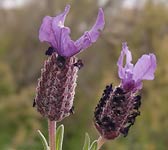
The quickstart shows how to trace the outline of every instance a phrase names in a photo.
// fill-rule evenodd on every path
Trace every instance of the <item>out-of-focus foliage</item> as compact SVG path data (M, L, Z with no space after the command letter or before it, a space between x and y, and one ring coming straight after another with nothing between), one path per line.
M65 135L63 145L63 150L79 150L83 144L85 132L88 132L92 141L98 138L98 134L94 127L92 120L94 108L98 101L106 84L112 83L115 85L119 84L116 62L120 53L121 46L121 42L127 41L130 48L133 54L134 62L144 53L149 53L154 52L157 58L158 66L155 80L144 82L144 88L142 92L143 101L141 109L141 116L137 119L135 124L131 129L127 138L121 137L113 141L109 141L102 149L107 150L167 150L168 144L168 108L168 69L167 65L168 51L168 5L166 1L152 0L147 0L142 6L138 0L136 6L131 8L123 7L124 0L108 0L101 6L105 9L106 27L97 43L78 56L82 59L85 65L79 73L78 84L76 91L75 102L75 114L67 118L62 122L65 126ZM38 30L42 20L45 15L51 15L53 16L63 10L67 3L71 3L71 10L65 24L71 28L71 35L73 39L77 39L84 31L89 29L96 19L98 8L102 0L76 0L72 1L64 0L60 1L52 0L33 0L23 7L12 9L6 9L0 8L0 88L0 150L42 150L42 145L37 133L37 129L40 129L47 138L47 121L38 114L32 106L37 80L40 75L40 70L43 65L43 61L48 58L44 54L48 44L41 44L38 39Z

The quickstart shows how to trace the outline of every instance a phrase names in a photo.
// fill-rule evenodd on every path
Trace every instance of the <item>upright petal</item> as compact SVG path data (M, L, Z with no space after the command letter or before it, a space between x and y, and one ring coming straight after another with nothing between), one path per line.
M58 46L59 41L58 41L60 37L60 28L64 26L64 22L67 14L68 14L70 7L70 5L67 5L65 8L64 12L55 17L46 16L43 20L42 24L39 31L39 38L41 42L47 41L45 42L47 42L52 46L57 49L58 49L59 44Z
M47 42L51 44L52 46L55 42L54 34L52 28L52 24L53 18L49 16L47 16L43 19L42 24L39 31L39 40L42 42L46 41Z
M91 41L93 42L91 43L96 42L97 38L98 39L100 32L101 31L103 30L105 24L104 17L104 13L102 8L100 8L98 14L96 21L96 22L92 28L89 32Z
M126 77L126 71L132 72L133 66L132 62L131 64L132 58L132 56L130 51L129 50L126 42L125 41L122 45L122 50L119 58L117 63L118 67L118 74L121 79L127 78ZM124 67L124 58L126 55L126 62Z
M56 42L54 46L56 49L56 50L60 51L61 49L61 41L59 41L63 38L61 37L62 35L62 28L64 28L64 22L67 15L69 11L70 7L70 5L67 5L65 8L64 12L53 18L52 27L54 34L55 40ZM59 55L59 52L58 53Z
M133 78L135 81L140 80L146 79L147 80L153 80L154 78L154 73L156 69L156 58L154 54L150 54L148 55L144 55L139 59L135 65L134 69L133 70Z
M131 63L132 59L132 56L130 51L129 50L126 42L125 41L122 45L122 49L124 52L126 56L126 65Z
M85 49L92 45L92 43L96 42L96 41L98 38L100 34L100 31L102 31L104 27L105 23L104 18L104 14L102 9L100 7L98 14L96 21L96 22L93 27L92 27L90 31L86 31L79 39L75 41L75 45L76 45L78 51L76 53L80 52L80 51Z
M125 54L123 50L122 50L117 63L118 67L118 72L119 78L123 79L125 75L125 73L123 63Z
M76 46L75 45L73 39L72 41L69 35L70 33L70 29L67 27L63 27L62 29L61 27L61 32L59 44L60 44L59 49L57 49L57 53L62 56L69 57L73 56L76 52L77 50Z
M64 10L65 11L61 13L55 17L54 16L53 23L53 28L54 26L57 27L64 27L64 22L68 13L70 9L70 5L67 5Z

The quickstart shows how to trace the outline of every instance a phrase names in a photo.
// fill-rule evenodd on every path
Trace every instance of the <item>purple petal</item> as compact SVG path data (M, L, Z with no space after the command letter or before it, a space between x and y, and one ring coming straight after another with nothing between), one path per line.
M100 34L100 31L102 31L104 27L105 22L104 19L104 14L102 9L100 7L98 14L96 21L96 22L90 31L85 32L84 35L82 35L79 39L75 41L75 44L78 50L79 53L80 51L85 49L92 45L92 43L96 42L96 41L98 38Z
M102 8L100 8L98 14L96 21L96 22L92 28L89 32L92 43L93 43L94 41L95 43L98 38L101 30L102 32L103 29L105 24L104 17L104 13Z
M46 16L43 20L42 24L39 31L39 40L42 42L47 41L45 42L49 42L52 46L52 42L54 44L55 43L54 34L52 30L52 22L53 18L49 16Z
M146 79L147 80L153 80L154 78L154 73L156 69L156 58L154 54L150 54L148 55L143 55L138 61L135 65L134 69L133 70L133 78L135 81L140 80Z
M125 41L122 45L122 49L126 55L126 64L130 64L132 60L132 56L130 51L129 50L126 42Z
M60 14L55 17L54 17L52 25L54 28L54 26L57 27L64 27L64 22L68 13L69 13L70 7L70 5L67 5L64 10L64 12Z
M65 27L61 29L60 41L59 42L60 46L59 44L59 49L57 49L57 53L61 55L61 56L70 57L77 53L77 49L75 45L73 39L72 41L69 35L70 33L70 29L67 27Z
M141 80L137 80L139 81L135 82L135 90L141 90L143 86L143 84Z
M61 49L61 42L62 36L61 38L62 34L62 30L63 31L65 30L62 28L66 28L68 27L64 27L64 22L67 15L69 11L70 7L70 5L67 5L65 8L64 12L53 18L52 25L52 31L53 31L56 43L57 44L53 45L56 49L60 51ZM69 27L68 30L70 30ZM71 32L69 31L68 31L69 33ZM60 53L58 52L57 52L58 54Z
M128 48L127 45L126 41L125 43L122 44L122 50L119 58L117 63L118 67L118 74L121 79L127 78L126 77L126 72L132 72L133 68L133 64L131 63L132 59L132 57L131 53ZM126 55L126 63L124 67L124 58Z
M103 11L101 8L99 11L97 19L95 24L90 31L85 32L83 36L78 40L75 43L70 37L70 30L69 28L64 26L64 22L67 15L69 11L70 7L70 5L67 5L63 13L60 14L55 17L50 17L48 16L44 18L42 24L40 28L39 34L39 38L41 42L45 41L49 43L59 55L67 57L70 57L78 53L83 49L85 49L90 46L90 45L96 41L99 35L99 32L103 29L104 25L104 16Z
M46 41L46 42L50 43L50 45L57 49L60 48L58 46L60 35L61 37L60 33L61 35L60 31L60 28L64 26L64 22L67 14L68 14L70 7L70 5L67 5L65 8L64 12L55 17L46 16L43 20L42 24L39 31L39 40L42 42Z

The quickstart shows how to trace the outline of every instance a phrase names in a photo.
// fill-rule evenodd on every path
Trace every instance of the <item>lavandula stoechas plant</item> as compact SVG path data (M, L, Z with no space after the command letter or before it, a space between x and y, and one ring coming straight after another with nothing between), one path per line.
M94 113L94 122L95 126L101 135L98 141L99 148L101 147L103 143L107 140L114 139L120 135L121 134L125 135L123 136L126 137L130 128L134 123L136 118L140 113L139 108L141 104L141 97L139 93L142 88L142 80L153 80L154 78L154 73L156 69L156 58L154 54L142 55L142 56L137 62L134 66L132 63L132 57L131 53L128 48L126 43L122 43L122 50L119 58L117 63L118 67L118 73L119 77L121 80L121 82L119 86L113 88L112 85L113 84L107 85L101 98L98 105L97 106ZM124 57L126 57L126 61L124 66Z
M75 91L77 75L78 70L83 66L82 62L75 57L75 55L92 45L98 39L100 32L104 27L104 16L103 11L100 7L98 14L97 19L94 25L90 30L85 32L78 40L74 41L70 38L70 28L64 26L64 22L70 8L70 5L67 5L63 13L61 13L55 17L46 16L43 20L42 24L39 31L39 38L41 42L48 42L50 46L46 52L49 57L47 61L44 62L44 67L41 71L41 76L38 81L36 96L34 101L34 105L37 109L38 112L49 120L49 144L51 150L55 150L55 132L56 122L60 121L71 114L73 110L73 102Z

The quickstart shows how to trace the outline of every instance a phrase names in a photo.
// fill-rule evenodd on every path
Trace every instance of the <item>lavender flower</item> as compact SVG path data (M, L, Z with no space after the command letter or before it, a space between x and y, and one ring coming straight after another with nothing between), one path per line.
M78 53L92 45L92 43L96 42L97 38L98 39L100 31L102 31L104 27L104 16L103 11L100 7L96 22L95 23L91 30L85 32L79 39L75 41L71 40L70 35L69 37L70 31L70 29L69 28L64 26L64 22L67 15L69 11L70 7L70 5L67 5L65 8L64 12L60 14L55 17L46 16L43 20L43 22L40 28L39 34L39 38L41 42L45 41L49 43L51 47L50 48L47 52L47 54L51 55L50 54L55 51L58 55L66 57L70 57Z
M64 12L55 17L50 17L48 16L43 19L43 22L40 28L39 34L39 38L41 42L46 41L51 45L45 53L50 56L47 61L44 62L44 67L41 71L41 76L38 81L38 85L36 91L36 96L33 104L42 115L47 118L51 121L60 121L66 117L73 113L73 102L75 91L77 75L78 70L83 66L82 61L77 59L74 55L78 53L82 50L88 48L94 41L95 43L99 36L99 32L103 29L104 25L104 16L102 8L99 11L98 16L95 24L90 31L85 32L83 36L76 41L75 42L71 40L69 35L70 33L70 29L64 26L64 21L69 11L70 7L71 6L67 5Z
M140 113L139 108L141 104L141 97L138 92L142 89L142 80L153 80L154 78L154 73L156 69L156 58L154 54L144 55L139 59L135 66L131 63L132 59L131 52L129 51L126 43L123 43L121 54L118 60L118 71L119 77L121 80L121 84L117 87L113 88L111 83L108 87L107 85L102 96L95 110L94 115L94 119L95 125L98 130L103 138L108 139L113 139L117 137L121 134L125 136L127 136L129 129L134 123L136 118ZM123 62L125 55L126 57L126 63L124 67L123 66Z

